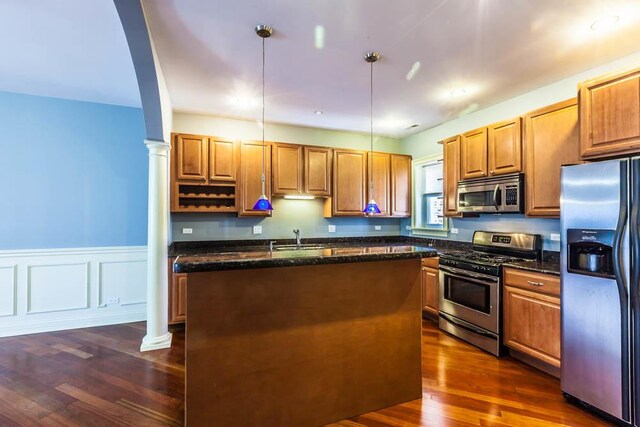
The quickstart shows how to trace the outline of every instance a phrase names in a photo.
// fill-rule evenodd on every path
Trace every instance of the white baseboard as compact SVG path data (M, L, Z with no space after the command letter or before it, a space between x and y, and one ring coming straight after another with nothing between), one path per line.
M5 251L0 251L0 337L139 321L146 319L146 247L114 247Z

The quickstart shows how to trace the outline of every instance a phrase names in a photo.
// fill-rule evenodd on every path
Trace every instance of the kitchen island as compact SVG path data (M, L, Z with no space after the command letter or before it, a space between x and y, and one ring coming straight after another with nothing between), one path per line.
M189 273L187 292L188 321L186 327L186 371L185 412L188 425L245 426L318 426L421 397L421 323L420 258L438 255L433 248L402 244L378 245L328 247L320 249L271 251L263 249L179 256L174 263L174 271Z

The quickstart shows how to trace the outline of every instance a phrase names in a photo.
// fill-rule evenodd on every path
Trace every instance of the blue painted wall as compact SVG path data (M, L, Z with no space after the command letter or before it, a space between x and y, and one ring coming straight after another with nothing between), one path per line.
M112 246L146 245L147 223L147 199L148 165L142 109L0 92L0 186L0 250Z

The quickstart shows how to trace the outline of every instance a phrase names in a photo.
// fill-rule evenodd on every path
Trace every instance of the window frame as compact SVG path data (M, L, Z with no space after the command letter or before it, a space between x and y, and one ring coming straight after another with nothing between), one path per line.
M444 215L442 228L437 228L427 227L417 224L418 218L417 212L418 206L422 204L422 198L423 194L417 194L418 187L417 182L418 179L424 179L424 176L421 172L421 168L430 164L443 163L443 154L435 154L433 155L427 156L412 160L412 178L411 191L412 203L411 230L411 234L428 236L445 237L448 235L449 227L449 219ZM443 198L444 196L444 186L443 188Z

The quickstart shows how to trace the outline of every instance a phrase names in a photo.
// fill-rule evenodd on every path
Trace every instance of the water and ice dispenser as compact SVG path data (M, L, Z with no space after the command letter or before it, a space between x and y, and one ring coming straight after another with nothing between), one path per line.
M614 277L613 266L613 246L614 230L597 230L575 229L567 229L568 255L567 266L568 272L579 274L601 277Z

